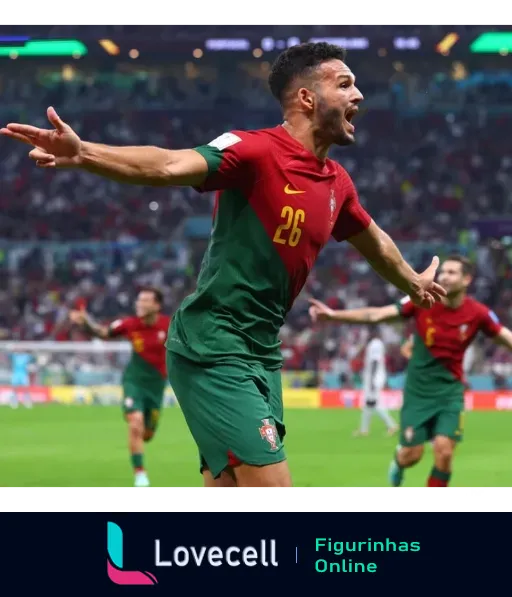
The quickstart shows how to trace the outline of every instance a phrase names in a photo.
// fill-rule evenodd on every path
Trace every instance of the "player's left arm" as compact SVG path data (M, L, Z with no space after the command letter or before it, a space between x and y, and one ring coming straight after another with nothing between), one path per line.
M446 295L446 291L433 280L440 260L435 256L429 267L423 273L419 274L408 264L393 241L373 220L360 204L356 189L348 174L344 172L342 176L344 181L344 191L347 197L339 214L332 233L333 237L339 241L348 240L380 276L410 297L413 303L421 307L429 308L442 297Z
M503 326L498 333L494 338L494 341L498 344L506 347L512 351L512 330Z
M490 309L482 305L481 307L482 311L482 315L480 321L480 328L486 336L493 339L495 343L505 346L511 350L512 350L512 330L502 325L497 315Z

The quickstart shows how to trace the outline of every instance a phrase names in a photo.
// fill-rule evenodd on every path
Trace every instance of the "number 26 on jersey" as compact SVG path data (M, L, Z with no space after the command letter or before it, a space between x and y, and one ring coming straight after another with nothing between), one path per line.
M300 240L302 232L300 225L304 223L305 219L305 212L301 209L294 210L291 206L284 206L281 213L281 218L286 221L277 227L273 239L274 243L296 247Z

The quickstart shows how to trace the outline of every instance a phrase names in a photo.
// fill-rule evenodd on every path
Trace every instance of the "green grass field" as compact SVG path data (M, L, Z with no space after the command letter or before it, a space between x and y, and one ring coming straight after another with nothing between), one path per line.
M118 407L108 407L47 405L37 406L31 410L0 408L0 486L131 486L132 477L126 445L126 428ZM286 447L295 486L358 486L371 487L386 486L386 473L396 440L384 437L381 421L374 419L371 437L354 439L351 435L359 420L358 410L289 410L286 414L288 433ZM469 412L466 416L466 439L457 451L452 486L512 486L512 469L510 459L512 412ZM179 409L170 407L164 411L159 432L147 447L146 464L153 486L200 486L202 480L199 474L196 450ZM428 445L424 461L406 474L406 486L423 486L432 463L430 449Z

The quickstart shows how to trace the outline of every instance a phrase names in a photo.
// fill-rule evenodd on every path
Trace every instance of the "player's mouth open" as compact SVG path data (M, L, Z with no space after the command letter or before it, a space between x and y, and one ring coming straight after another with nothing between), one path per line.
M353 107L348 109L345 113L344 121L345 127L348 131L350 133L354 133L355 131L355 127L352 123L352 120L357 113L358 112L358 108L357 107Z

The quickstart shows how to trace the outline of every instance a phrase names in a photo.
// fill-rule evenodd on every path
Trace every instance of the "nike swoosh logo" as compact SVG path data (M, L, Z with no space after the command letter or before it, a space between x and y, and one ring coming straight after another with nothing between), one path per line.
M299 190L290 189L290 188L289 184L287 184L284 189L285 194L293 195L296 194L300 194L305 193L305 191Z

